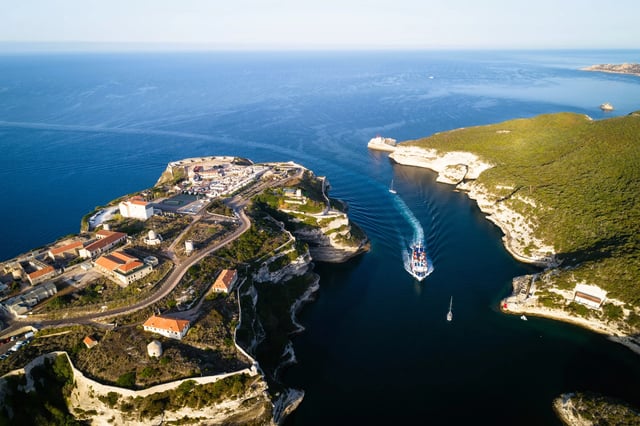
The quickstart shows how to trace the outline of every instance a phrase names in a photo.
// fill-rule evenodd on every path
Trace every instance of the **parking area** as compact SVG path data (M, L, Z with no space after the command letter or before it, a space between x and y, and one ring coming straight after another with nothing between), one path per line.
M159 209L166 212L181 214L188 214L193 215L198 213L209 201L208 199L199 199L198 196L189 194L178 194L166 199L152 204L155 209Z

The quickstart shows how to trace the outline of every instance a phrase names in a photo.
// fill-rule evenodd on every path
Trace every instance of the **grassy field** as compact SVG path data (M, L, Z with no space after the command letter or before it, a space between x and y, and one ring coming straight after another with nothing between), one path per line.
M513 198L517 193L535 203L512 202L509 206L529 217L536 225L536 236L554 246L564 268L559 271L558 279L576 282L582 281L601 286L609 291L609 296L619 299L634 307L640 306L640 113L596 121L582 115L571 113L558 113L439 133L423 139L405 142L406 145L415 145L440 151L465 151L473 153L495 166L481 174L477 181L498 197Z

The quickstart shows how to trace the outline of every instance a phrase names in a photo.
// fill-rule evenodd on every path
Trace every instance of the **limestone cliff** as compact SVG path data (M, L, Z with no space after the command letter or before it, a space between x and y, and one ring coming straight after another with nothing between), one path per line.
M118 424L137 425L162 424L166 422L184 422L188 420L190 424L244 424L248 422L255 424L273 424L272 415L273 406L267 393L267 384L254 368L215 376L199 377L168 383L138 391L102 384L88 378L73 366L65 351L39 356L22 369L14 371L4 376L0 382L0 395L3 399L9 396L15 401L22 393L39 392L39 387L45 386L50 388L48 395L54 390L64 395L69 413L78 420L86 421L93 425L105 425ZM229 386L225 383L215 389L222 390L222 394L206 403L185 401L186 392L193 394L211 395L211 389L204 389L208 386L235 377L242 377L242 381L233 381L240 386ZM61 370L60 363L55 360L59 357L64 357L71 371L66 384L63 388L59 382L49 383L41 368L53 369L56 375ZM15 387L10 384L9 377L24 377L24 386ZM9 412L8 421L13 417ZM38 375L34 376L37 368Z
M538 239L534 236L536 227L535 218L525 217L510 206L510 197L500 197L475 181L484 171L492 167L491 164L468 152L439 152L434 149L429 149L413 146L399 146L388 156L399 164L427 168L438 173L437 181L444 183L456 185L456 188L466 192L470 198L476 201L481 211L486 214L488 219L498 226L504 233L503 242L512 255L522 261L547 266L557 264L553 247ZM515 196L522 202L529 203L533 202L519 195Z
M323 226L320 221L318 226L302 226L293 231L297 239L308 244L310 253L313 260L322 262L335 263L342 263L363 252L368 250L369 246L368 239L364 237L362 232L358 230L354 232L355 225L351 224L348 217L345 213L334 212L332 218L322 218L331 221Z

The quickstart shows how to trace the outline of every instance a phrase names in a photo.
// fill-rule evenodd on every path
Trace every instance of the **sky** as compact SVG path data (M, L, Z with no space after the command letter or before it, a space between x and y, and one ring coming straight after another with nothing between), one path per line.
M33 43L45 46L78 44L107 45L115 44L193 49L435 49L460 48L464 49L525 48L638 48L640 40L640 1L635 0L452 0L139 0L17 0L4 2L0 15L0 42L3 46L26 43Z

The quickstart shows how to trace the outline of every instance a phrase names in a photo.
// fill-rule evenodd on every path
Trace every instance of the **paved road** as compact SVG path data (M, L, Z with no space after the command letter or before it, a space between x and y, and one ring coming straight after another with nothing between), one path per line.
M104 320L115 316L124 315L143 309L159 301L171 293L191 266L202 260L206 256L238 238L250 228L251 224L242 207L246 203L242 200L234 200L234 207L237 206L235 210L240 220L240 226L231 234L218 243L203 250L195 253L183 263L177 264L155 293L146 298L130 306L113 309L98 313L93 313L72 318L51 320L43 320L39 321L34 318L18 319L14 320L12 326L4 330L1 334L9 334L12 330L29 325L38 324L39 328L46 326L58 326L66 324L76 324L89 323Z

